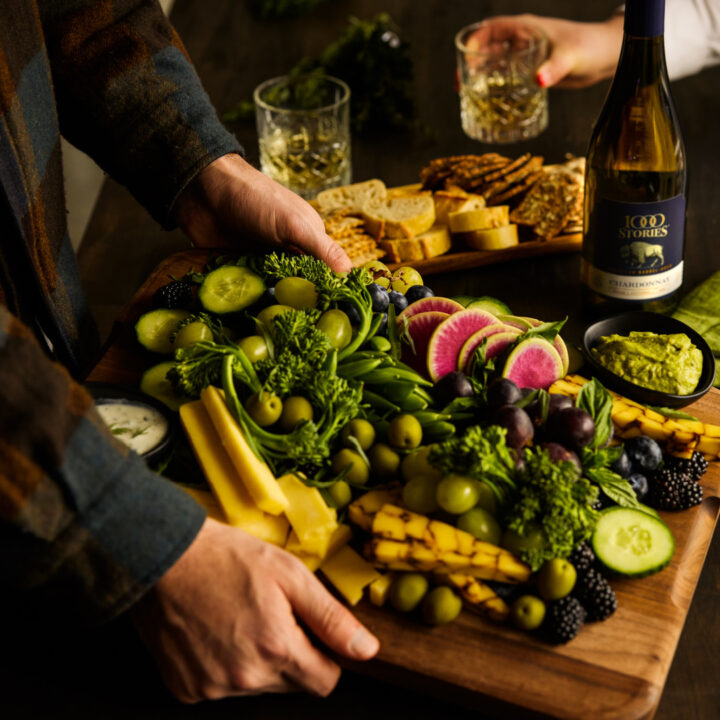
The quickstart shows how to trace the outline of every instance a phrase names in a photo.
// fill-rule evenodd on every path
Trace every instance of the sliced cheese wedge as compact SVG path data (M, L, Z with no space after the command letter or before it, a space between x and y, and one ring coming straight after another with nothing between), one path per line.
M200 400L183 404L180 409L181 422L186 433L193 451L212 491L212 495L203 491L187 487L182 488L194 497L207 511L209 516L244 530L255 537L283 547L289 533L289 521L282 515L272 515L261 510L253 500L240 478L238 472L222 444L208 413ZM212 507L214 503L223 518L217 517Z
M277 481L267 464L261 460L254 454L236 421L231 414L219 389L210 385L201 392L201 400L224 447L245 487L259 508L273 515L279 515L287 508L288 502Z
M307 553L302 546L298 537L294 530L290 532L285 547L286 550L297 557L314 573L320 567L322 563L350 541L352 534L350 526L345 524L340 524L332 534L325 552L322 556Z
M349 546L347 544L321 565L321 571L346 600L352 605L356 605L362 597L364 588L380 577L380 573L374 568Z

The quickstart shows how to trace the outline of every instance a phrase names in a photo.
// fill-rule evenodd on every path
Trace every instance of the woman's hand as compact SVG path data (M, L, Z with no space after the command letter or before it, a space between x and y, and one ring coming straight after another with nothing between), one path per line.
M314 209L300 197L258 171L238 155L230 154L219 158L205 168L180 195L175 207L175 216L180 226L197 247L235 247L241 249L258 243L295 249L315 256L324 261L335 271L349 271L351 263L345 252L326 235L322 220Z
M537 70L538 81L543 87L555 86L569 88L585 87L612 76L618 61L623 31L623 14L614 15L604 22L588 23L525 14L516 16L500 16L489 19L489 28L481 28L465 42L469 49L479 48L489 39L495 41L512 37L514 25L519 22L539 27L547 35L549 44L549 57Z
M319 641L334 652L355 660L367 660L376 654L380 644L341 603L334 599L317 578L298 560L285 551L253 537L243 531L208 519L190 547L133 610L135 626L158 663L164 681L175 697L187 703L230 696L302 690L325 697L337 683L341 670L309 638L299 622Z

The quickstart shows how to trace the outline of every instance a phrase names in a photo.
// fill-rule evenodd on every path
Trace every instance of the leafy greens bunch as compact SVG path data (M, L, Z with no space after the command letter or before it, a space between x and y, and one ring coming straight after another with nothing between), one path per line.
M590 537L595 527L598 513L591 507L597 498L597 489L586 478L582 478L575 464L569 461L554 462L543 448L535 447L524 451L525 466L519 473L516 494L506 506L505 523L507 528L523 537L529 537L534 529L541 528L545 542L541 547L531 547L521 553L522 558L535 571L547 560L557 557L566 557L577 544Z

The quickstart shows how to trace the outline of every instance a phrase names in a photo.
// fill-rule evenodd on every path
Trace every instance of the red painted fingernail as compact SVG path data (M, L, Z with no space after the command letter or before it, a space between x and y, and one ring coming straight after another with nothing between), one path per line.
M537 72L537 80L541 87L546 87L549 83L550 78L546 72Z

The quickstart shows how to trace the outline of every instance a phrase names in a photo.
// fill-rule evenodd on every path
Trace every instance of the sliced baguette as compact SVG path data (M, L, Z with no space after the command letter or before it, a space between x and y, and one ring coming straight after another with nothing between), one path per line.
M471 231L457 236L463 239L469 247L478 250L497 250L515 246L519 244L517 225L513 224L509 224L501 227Z
M433 197L435 202L436 218L436 222L448 224L448 217L450 213L457 212L467 212L473 210L482 209L486 207L486 202L483 196L474 194L467 193L461 190L447 191L441 190L434 192Z
M394 239L411 238L424 232L432 226L435 220L435 205L431 196L427 195L397 197L381 200L374 200L365 204L362 210L366 231L379 240L386 238Z
M312 203L321 214L326 214L338 210L347 208L350 212L359 213L365 204L372 201L383 201L387 195L387 189L384 183L377 178L366 181L321 191Z
M446 225L436 224L429 230L413 238L401 239L386 239L379 242L379 247L386 251L385 261L393 263L405 262L409 263L438 256L448 251L451 246L451 237Z
M387 198L412 196L423 195L432 195L431 191L422 189L422 184L420 183L406 185L393 187L387 189Z
M505 205L500 205L479 209L449 213L448 220L450 231L454 233L463 233L509 225L509 206Z

